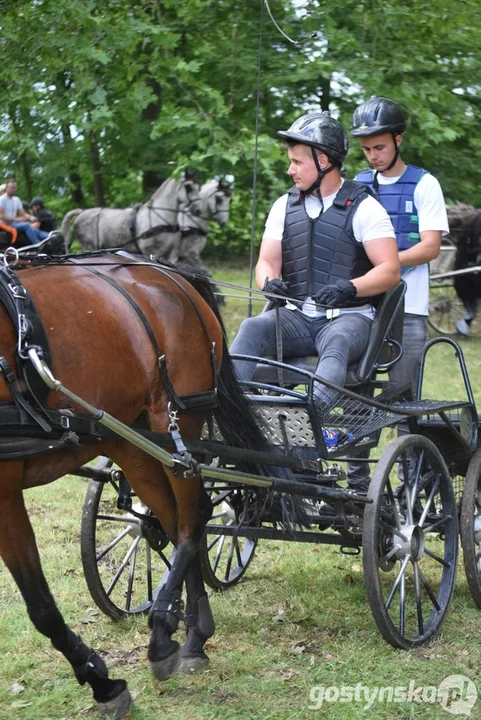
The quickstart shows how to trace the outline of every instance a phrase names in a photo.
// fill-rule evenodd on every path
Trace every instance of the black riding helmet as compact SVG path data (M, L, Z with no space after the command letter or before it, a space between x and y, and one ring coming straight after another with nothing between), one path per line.
M318 171L318 177L315 183L306 191L307 195L317 189L321 203L322 201L319 189L324 176L336 167L340 168L348 152L348 140L346 132L339 122L333 118L326 112L314 112L302 116L295 121L287 131L279 131L278 134L290 144L302 144L310 146L312 150L312 155ZM323 171L320 167L316 149L325 152L332 166Z
M353 115L351 137L368 137L389 132L395 134L399 134L404 132L406 128L406 120L404 112L399 104L387 98L378 96L372 96L371 98L357 107Z
M35 205L38 205L42 207L43 208L44 207L44 203L42 198L38 197L35 197L30 201L29 206L31 207Z
M397 162L399 155L399 148L396 140L396 136L403 133L406 128L406 120L404 112L400 105L393 101L387 98L379 96L374 96L357 107L353 114L351 136L354 137L372 137L380 134L389 133L392 135L394 150L393 160L383 172L391 169ZM378 182L377 178L379 170L375 172L373 183L374 190L377 192L378 188Z

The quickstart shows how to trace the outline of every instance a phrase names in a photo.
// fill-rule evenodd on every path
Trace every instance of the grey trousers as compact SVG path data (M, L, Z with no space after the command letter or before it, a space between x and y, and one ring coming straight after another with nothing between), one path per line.
M403 354L401 358L393 367L389 374L389 380L399 386L411 383L414 392L417 384L423 347L428 339L428 322L426 316L406 314L404 319L403 334ZM365 482L370 479L370 468L368 463L351 462L348 466L348 477L349 485L354 486L359 483ZM398 428L398 434L404 434L408 429L401 424ZM369 450L359 456L369 458Z
M372 320L360 313L350 312L341 314L336 319L310 318L299 311L280 308L280 324L282 331L283 355L286 361L291 357L299 356L318 355L316 374L340 386L345 384L348 365L357 361L367 346ZM276 326L275 311L268 311L258 316L244 320L230 349L231 353L259 356L276 356ZM235 366L239 378L244 381L252 378L256 364L246 361L236 361ZM315 386L314 393L319 403L323 405L328 404L333 393L320 382Z

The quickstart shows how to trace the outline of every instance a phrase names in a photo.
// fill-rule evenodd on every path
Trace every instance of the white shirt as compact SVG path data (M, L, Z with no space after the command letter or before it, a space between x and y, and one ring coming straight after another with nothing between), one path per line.
M367 242L389 237L395 238L394 230L388 214L379 202L374 197L369 196L360 202L353 216L353 231L356 242L363 244ZM287 206L288 194L284 194L274 203L270 211L265 225L264 238L282 241ZM308 195L305 199L305 206L307 214L312 218L318 217L322 208L320 200L316 196ZM325 315L325 311L321 311L309 297L302 306L302 313L312 317L317 317ZM369 317L373 318L373 310L369 304L358 308L345 309L340 312L361 312ZM338 192L331 195L323 197L324 212L330 208ZM294 309L293 304L285 306Z
M427 172L419 181L414 191L414 203L419 220L419 233L429 230L440 231L442 235L448 235L449 229L446 208L441 186L436 178ZM429 264L422 264L414 267L402 276L406 283L405 306L405 313L427 316L429 307ZM399 180L401 176L393 177L386 177L378 173L377 178L380 185L393 184Z
M19 198L16 196L9 197L9 196L5 194L0 197L0 206L4 211L4 216L9 219L16 218L18 210L22 209L22 204Z

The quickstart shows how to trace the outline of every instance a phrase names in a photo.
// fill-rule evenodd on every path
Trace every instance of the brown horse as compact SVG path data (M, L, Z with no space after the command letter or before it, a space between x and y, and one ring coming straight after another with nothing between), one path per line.
M178 397L211 391L217 383L218 402L214 414L227 442L262 448L265 442L237 385L213 295L204 287L198 286L204 297L183 277L154 265L112 255L19 270L17 275L32 298L47 335L53 375L78 396L130 426L136 424L162 434L169 430L169 384L159 370L158 348L165 354L168 376ZM199 477L180 476L125 440L113 436L82 441L81 445L14 460L3 458L0 479L0 553L23 595L32 622L70 662L79 684L89 683L102 712L120 718L128 712L132 700L124 680L110 680L104 661L66 625L54 601L42 571L36 542L23 499L23 490L54 481L104 452L122 469L136 494L153 512L178 549L169 577L154 603L148 620L152 633L147 655L154 673L160 680L168 677L180 667L185 671L203 668L208 661L202 646L214 631L214 622L203 583L197 549L205 525L211 514L211 506ZM15 368L16 330L4 307L0 304L0 354ZM180 416L179 425L183 438L199 438L206 413L190 411ZM171 638L183 616L181 594L185 580L187 599L185 614L187 636L182 648ZM49 408L80 410L60 393L50 392L46 403ZM0 403L12 403L11 390L0 378Z

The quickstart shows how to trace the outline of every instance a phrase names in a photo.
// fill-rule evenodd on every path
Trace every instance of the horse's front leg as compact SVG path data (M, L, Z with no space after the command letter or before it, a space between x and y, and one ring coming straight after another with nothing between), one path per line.
M153 605L149 617L149 626L152 631L148 649L148 657L152 671L159 680L166 680L177 670L180 660L180 644L170 638L178 628L179 623L183 618L182 588L189 564L196 552L196 544L190 539L186 539L177 544L174 560L166 584L161 588Z
M18 586L25 601L30 619L38 631L50 639L53 646L63 654L71 665L78 681L82 685L89 683L102 714L121 719L130 711L132 700L125 680L113 680L109 678L107 668L102 658L83 642L65 623L54 601L43 573L33 531L25 507L21 490L5 492L5 481L9 474L4 472L2 486L3 493L1 510L3 519L0 525L0 554Z
M149 625L152 631L148 654L153 672L158 679L167 679L177 670L181 660L183 672L189 671L184 659L195 657L205 663L207 659L202 649L204 641L213 633L213 621L204 588L198 556L198 549L207 519L212 514L212 506L209 499L202 489L200 478L181 479L170 476L171 486L175 496L177 505L176 552L166 585L160 591L153 606L149 619ZM188 637L181 651L178 643L171 639L172 634L177 630L179 622L183 618L182 591L184 580L187 584L187 606L186 623L188 627ZM199 617L202 617L202 627L199 631L199 641L195 640L196 630L199 626Z
M204 649L205 642L215 633L215 623L206 592L203 579L198 551L189 566L186 579L187 600L185 614L185 622L187 633L186 639L181 649L181 659L178 671L187 674L204 671L209 664L209 659Z

